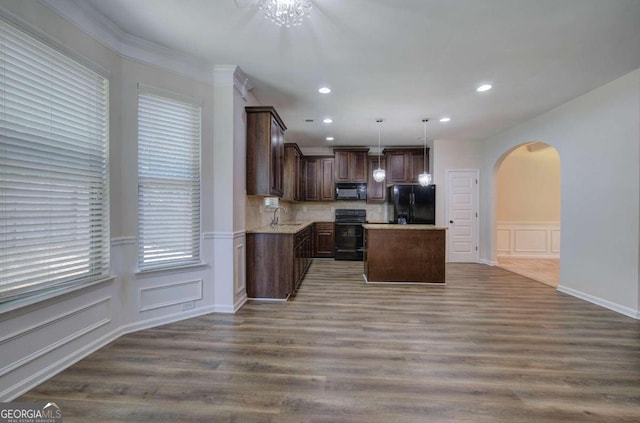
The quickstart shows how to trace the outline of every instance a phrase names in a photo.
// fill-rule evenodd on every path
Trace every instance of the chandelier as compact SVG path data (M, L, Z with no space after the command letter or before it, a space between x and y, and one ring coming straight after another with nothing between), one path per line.
M376 182L383 182L386 176L385 170L381 168L380 164L381 158L380 160L381 152L381 139L380 130L383 119L377 119L376 121L378 124L378 168L373 171L373 177Z
M422 121L424 124L424 154L423 158L424 172L418 175L418 179L421 186L426 186L431 185L432 179L432 174L427 173L426 169L427 165L427 143L426 130L428 119L423 119Z
M308 15L311 8L311 0L262 0L259 4L260 9L264 10L264 16L277 25L287 27L297 26L301 24L304 17Z

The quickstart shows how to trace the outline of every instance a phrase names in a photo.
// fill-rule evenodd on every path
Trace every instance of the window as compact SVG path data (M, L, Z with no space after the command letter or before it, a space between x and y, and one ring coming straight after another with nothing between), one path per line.
M199 263L200 255L200 106L141 89L138 96L138 265L140 270L170 267Z
M8 24L0 20L0 303L50 290L93 281L107 274L109 265L108 134L108 80L100 75Z

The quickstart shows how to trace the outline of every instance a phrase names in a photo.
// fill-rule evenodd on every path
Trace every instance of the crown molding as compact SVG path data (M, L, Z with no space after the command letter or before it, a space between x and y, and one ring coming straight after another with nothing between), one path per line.
M253 89L253 85L249 79L239 66L235 65L213 65L213 82L215 86L219 86L234 87L238 89L243 99L246 100L248 92Z
M92 37L124 58L165 69L199 81L211 83L213 65L199 58L162 46L127 33L90 4L86 2L75 0L39 0L39 2L53 11L64 19Z

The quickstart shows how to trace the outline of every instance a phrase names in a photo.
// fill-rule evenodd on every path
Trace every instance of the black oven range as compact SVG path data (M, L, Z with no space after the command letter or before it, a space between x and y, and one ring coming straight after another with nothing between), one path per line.
M362 224L366 223L366 210L362 209L335 209L335 260L342 260L363 261L363 231Z

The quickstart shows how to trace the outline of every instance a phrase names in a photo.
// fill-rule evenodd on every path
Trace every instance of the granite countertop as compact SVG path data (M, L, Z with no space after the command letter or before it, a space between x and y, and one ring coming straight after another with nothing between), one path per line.
M269 226L269 225L247 230L246 233L251 234L251 233L258 234L295 234L300 231L314 223L312 220L307 222L284 222L274 227Z
M362 226L366 229L381 230L446 230L449 228L440 226L425 224L373 224L369 223Z

